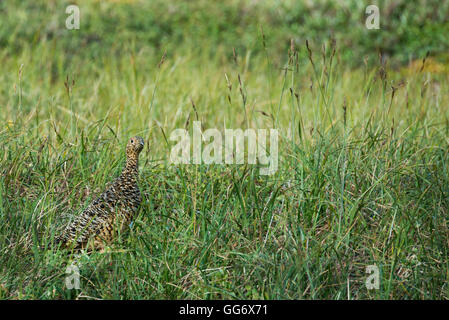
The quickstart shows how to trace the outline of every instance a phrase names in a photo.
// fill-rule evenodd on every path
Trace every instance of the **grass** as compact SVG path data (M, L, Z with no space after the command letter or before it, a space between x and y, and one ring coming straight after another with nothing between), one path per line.
M326 42L322 53L320 44L310 41L308 49L302 41L278 56L273 48L274 39L258 30L260 53L218 45L213 52L184 46L178 50L164 50L131 42L110 44L113 54L97 53L97 47L86 46L87 53L70 56L50 39L27 44L11 53L11 47L1 49L0 123L0 299L397 299L448 299L448 247L449 139L447 66L432 57L398 68L377 62L350 69L343 56L349 48ZM148 142L140 157L140 187L145 199L130 231L104 252L76 255L51 248L54 236L100 192L120 171L124 162L124 146L129 137L138 133ZM170 148L175 144L167 138L175 128L190 128L197 118L205 128L276 128L280 131L278 172L270 176L260 176L256 165L170 165ZM81 273L81 289L68 290L65 285L66 267L75 261ZM380 289L367 291L365 268L370 265L380 267Z

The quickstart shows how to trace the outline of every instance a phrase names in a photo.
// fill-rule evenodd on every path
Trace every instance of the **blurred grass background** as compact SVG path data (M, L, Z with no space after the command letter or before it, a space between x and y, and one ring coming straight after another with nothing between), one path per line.
M291 39L300 44L307 40L319 44L333 36L342 47L349 48L341 53L344 60L355 65L362 65L365 54L370 60L379 49L397 62L405 63L412 59L422 58L429 50L435 55L446 53L449 45L447 34L449 27L449 3L435 0L405 1L375 1L380 9L381 33L365 29L366 14L364 9L371 3L353 0L341 1L252 1L232 0L227 2L198 0L190 1L131 1L2 1L0 9L1 15L0 45L5 47L3 54L16 54L29 47L48 46L56 50L66 50L63 62L65 67L74 59L94 58L102 55L123 54L123 50L148 50L149 59L157 59L161 50L181 54L192 51L205 57L212 56L224 49L230 58L230 48L235 48L239 51L250 50L255 54L263 53L260 29L264 29L273 59L282 55L288 49ZM70 4L79 4L81 11L81 29L74 32L63 27L66 19L65 8Z
M0 150L0 297L5 299L58 298L172 299L177 298L392 299L448 299L448 143L449 139L448 94L449 3L437 1L380 1L380 30L367 30L365 24L367 1L155 1L0 1ZM141 156L141 189L146 199L129 235L105 253L75 256L50 249L54 235L118 174L123 166L125 144L130 135L141 134L148 143ZM273 176L259 176L257 166L174 166L169 163L170 133L177 128L191 128L192 121L199 119L205 128L277 128L281 134L279 171ZM64 285L65 269L75 258L82 276L80 290L68 290ZM365 290L365 266L374 264L381 268L381 289ZM81 13L79 30L66 30L66 6L77 3Z

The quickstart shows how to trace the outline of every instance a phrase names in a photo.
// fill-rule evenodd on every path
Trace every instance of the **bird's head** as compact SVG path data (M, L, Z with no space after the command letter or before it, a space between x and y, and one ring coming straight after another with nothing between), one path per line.
M126 152L128 156L138 156L142 150L144 146L144 142L143 138L139 136L136 136L129 139L126 149Z

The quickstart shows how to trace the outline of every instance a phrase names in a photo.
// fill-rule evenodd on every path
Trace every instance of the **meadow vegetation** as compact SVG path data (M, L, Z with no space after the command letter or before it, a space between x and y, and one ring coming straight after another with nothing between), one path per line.
M184 1L77 1L81 11L81 30L66 30L65 25L67 1L0 1L0 299L449 299L449 252L449 154L448 2L426 1L426 5L405 1L381 1L381 30L367 30L364 23L366 3L358 1L336 2L275 1ZM55 235L121 172L127 138L140 134L147 143L140 157L140 187L145 200L129 231L106 251L78 254L52 249ZM201 121L204 128L274 128L279 130L279 168L274 175L262 176L257 165L174 165L170 163L170 133L176 128L192 129L192 121ZM75 261L81 272L81 289L68 290L65 285L66 267ZM367 291L365 269L372 264L380 269L380 289Z

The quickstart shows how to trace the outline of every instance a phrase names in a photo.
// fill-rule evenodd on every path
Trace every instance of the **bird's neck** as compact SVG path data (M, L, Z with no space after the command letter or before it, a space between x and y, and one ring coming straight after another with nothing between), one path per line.
M123 170L122 175L130 177L134 179L136 179L138 175L138 158L136 155L132 154L128 154L127 157L125 166Z

